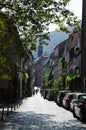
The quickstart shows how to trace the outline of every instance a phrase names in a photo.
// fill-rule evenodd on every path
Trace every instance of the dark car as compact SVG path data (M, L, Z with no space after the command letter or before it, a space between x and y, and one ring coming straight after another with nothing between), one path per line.
M75 93L75 94L71 102L70 103L70 109L73 113L74 106L77 102L82 96L86 96L86 93Z
M81 121L86 121L86 96L82 96L75 105L74 108L73 115L74 117L78 117L80 120Z
M61 106L62 106L62 101L64 97L67 93L70 93L67 91L60 91L57 97L57 104Z
M56 101L56 97L58 92L59 91L54 89L50 89L48 90L47 99L51 101Z
M70 109L70 103L73 98L75 94L76 93L70 93L66 94L66 95L63 99L62 104L64 108L69 109Z

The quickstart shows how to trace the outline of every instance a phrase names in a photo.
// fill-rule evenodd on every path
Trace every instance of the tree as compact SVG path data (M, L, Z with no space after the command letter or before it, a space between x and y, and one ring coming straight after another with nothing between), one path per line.
M52 88L53 84L53 80L52 69L50 68L48 68L45 73L45 80L46 78L45 83L45 87L48 88Z
M13 19L18 31L21 37L22 35L25 39L24 44L26 44L28 43L29 48L34 49L36 49L36 47L34 43L36 43L37 39L39 38L41 44L45 43L44 40L44 39L48 39L49 37L48 29L48 25L51 23L56 23L60 29L64 31L69 32L66 28L66 25L69 24L71 26L75 26L80 21L77 21L77 17L74 16L74 14L64 7L71 1L69 0L59 0L59 2L57 2L54 0L0 0L0 11L4 11L4 13Z

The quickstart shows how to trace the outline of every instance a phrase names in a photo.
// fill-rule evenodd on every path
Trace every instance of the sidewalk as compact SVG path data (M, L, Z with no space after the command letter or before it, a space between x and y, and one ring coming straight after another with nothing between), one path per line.
M4 121L0 122L0 130L86 130L86 124L83 124L73 117L71 112L67 111L66 110L62 108L57 106L55 102L46 100L41 97L40 93L38 93L38 94L24 100L22 105L11 114L8 117L6 121Z

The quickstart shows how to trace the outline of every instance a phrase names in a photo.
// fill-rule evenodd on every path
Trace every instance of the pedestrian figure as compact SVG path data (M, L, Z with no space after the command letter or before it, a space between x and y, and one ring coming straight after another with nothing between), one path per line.
M33 97L35 94L35 90L33 88Z
M38 93L38 89L36 89L36 95Z

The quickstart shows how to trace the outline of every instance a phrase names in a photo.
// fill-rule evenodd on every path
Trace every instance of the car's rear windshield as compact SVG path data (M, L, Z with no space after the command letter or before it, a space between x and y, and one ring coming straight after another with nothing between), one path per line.
M62 97L66 95L67 93L68 92L65 92L61 93L61 95Z

